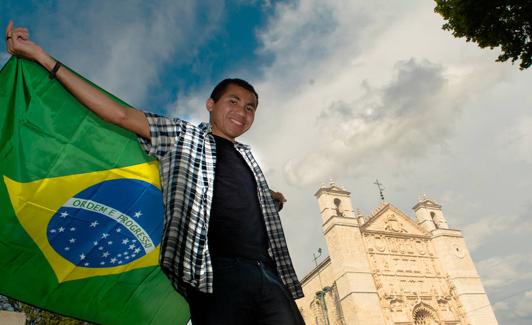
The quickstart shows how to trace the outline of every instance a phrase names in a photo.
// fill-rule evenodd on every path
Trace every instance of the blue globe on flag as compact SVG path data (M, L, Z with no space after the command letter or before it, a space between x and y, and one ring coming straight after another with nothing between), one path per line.
M158 188L147 182L136 179L121 178L102 182L87 188L72 197L59 208L50 220L47 229L47 237L50 244L57 253L75 265L88 268L100 268L113 267L127 264L144 256L156 248L160 242L162 234L164 208L162 202L162 193Z

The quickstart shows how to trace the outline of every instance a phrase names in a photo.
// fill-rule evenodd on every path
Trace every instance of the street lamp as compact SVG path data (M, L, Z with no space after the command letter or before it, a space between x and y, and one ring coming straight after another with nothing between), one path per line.
M321 279L320 270L318 269L318 265L317 261L320 256L321 256L322 252L321 248L318 248L317 255L313 254L314 261L316 265L316 267L318 274L319 282L320 286L320 290L316 292L316 297L320 303L320 307L324 316L325 323L326 325L330 325L330 322L328 316L328 312L326 303L325 298L326 293L330 291L332 289L328 286L324 288Z

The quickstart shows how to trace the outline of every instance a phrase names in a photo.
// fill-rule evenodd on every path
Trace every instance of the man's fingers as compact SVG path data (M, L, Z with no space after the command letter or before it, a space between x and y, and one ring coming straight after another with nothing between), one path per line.
M25 40L26 40L29 38L29 34L28 32L21 29L15 30L11 33L13 39L17 40L21 38Z
M9 35L10 36L11 31L13 26L13 22L14 21L10 20L6 28L5 35L6 39Z
M14 21L10 20L6 28L5 36L7 48L8 53L13 54L14 54L13 49L13 43L12 34L13 22Z
M13 28L12 31L13 32L26 32L27 34L28 30L29 29L22 27L15 27L17 28Z
M12 28L11 32L12 36L14 34L29 34L29 32L27 28L18 27L13 29Z

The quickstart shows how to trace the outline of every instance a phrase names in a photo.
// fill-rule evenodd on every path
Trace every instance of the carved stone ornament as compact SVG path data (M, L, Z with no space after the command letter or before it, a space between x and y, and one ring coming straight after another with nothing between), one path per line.
M388 231L403 233L405 233L407 232L402 223L399 222L394 214L392 214L386 221L385 230Z

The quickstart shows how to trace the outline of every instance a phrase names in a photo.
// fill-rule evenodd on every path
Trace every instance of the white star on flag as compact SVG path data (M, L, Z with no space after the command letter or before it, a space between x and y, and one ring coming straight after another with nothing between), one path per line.
M57 230L60 232L64 232L65 228L61 227Z
M97 226L99 223L96 221L92 222L90 225L90 227L94 227L93 228Z
M139 216L143 216L142 215L141 211L137 211L134 215L134 217L139 218L141 217Z
M84 260L86 256L83 254L80 255L80 260Z
M64 218L69 215L66 211L65 211L61 213L61 217Z
M109 256L109 251L108 253L107 251L103 253L102 257L104 257L104 258Z
M71 243L75 243L76 239L74 238L72 238L68 241Z
M103 233L101 238L104 239L108 237L110 235L106 233Z
M137 248L133 251L137 254L142 250L139 248Z
M125 238L127 239L122 240L122 244L128 244L129 243L129 239Z
M116 258L113 258L109 261L113 264L115 264L117 260Z
M74 231L77 229L75 227L71 227L70 230L70 231Z
M129 249L131 250L135 249L135 244L131 244L130 246L129 244Z
M117 228L116 231L118 233L122 232L121 231L121 228Z

